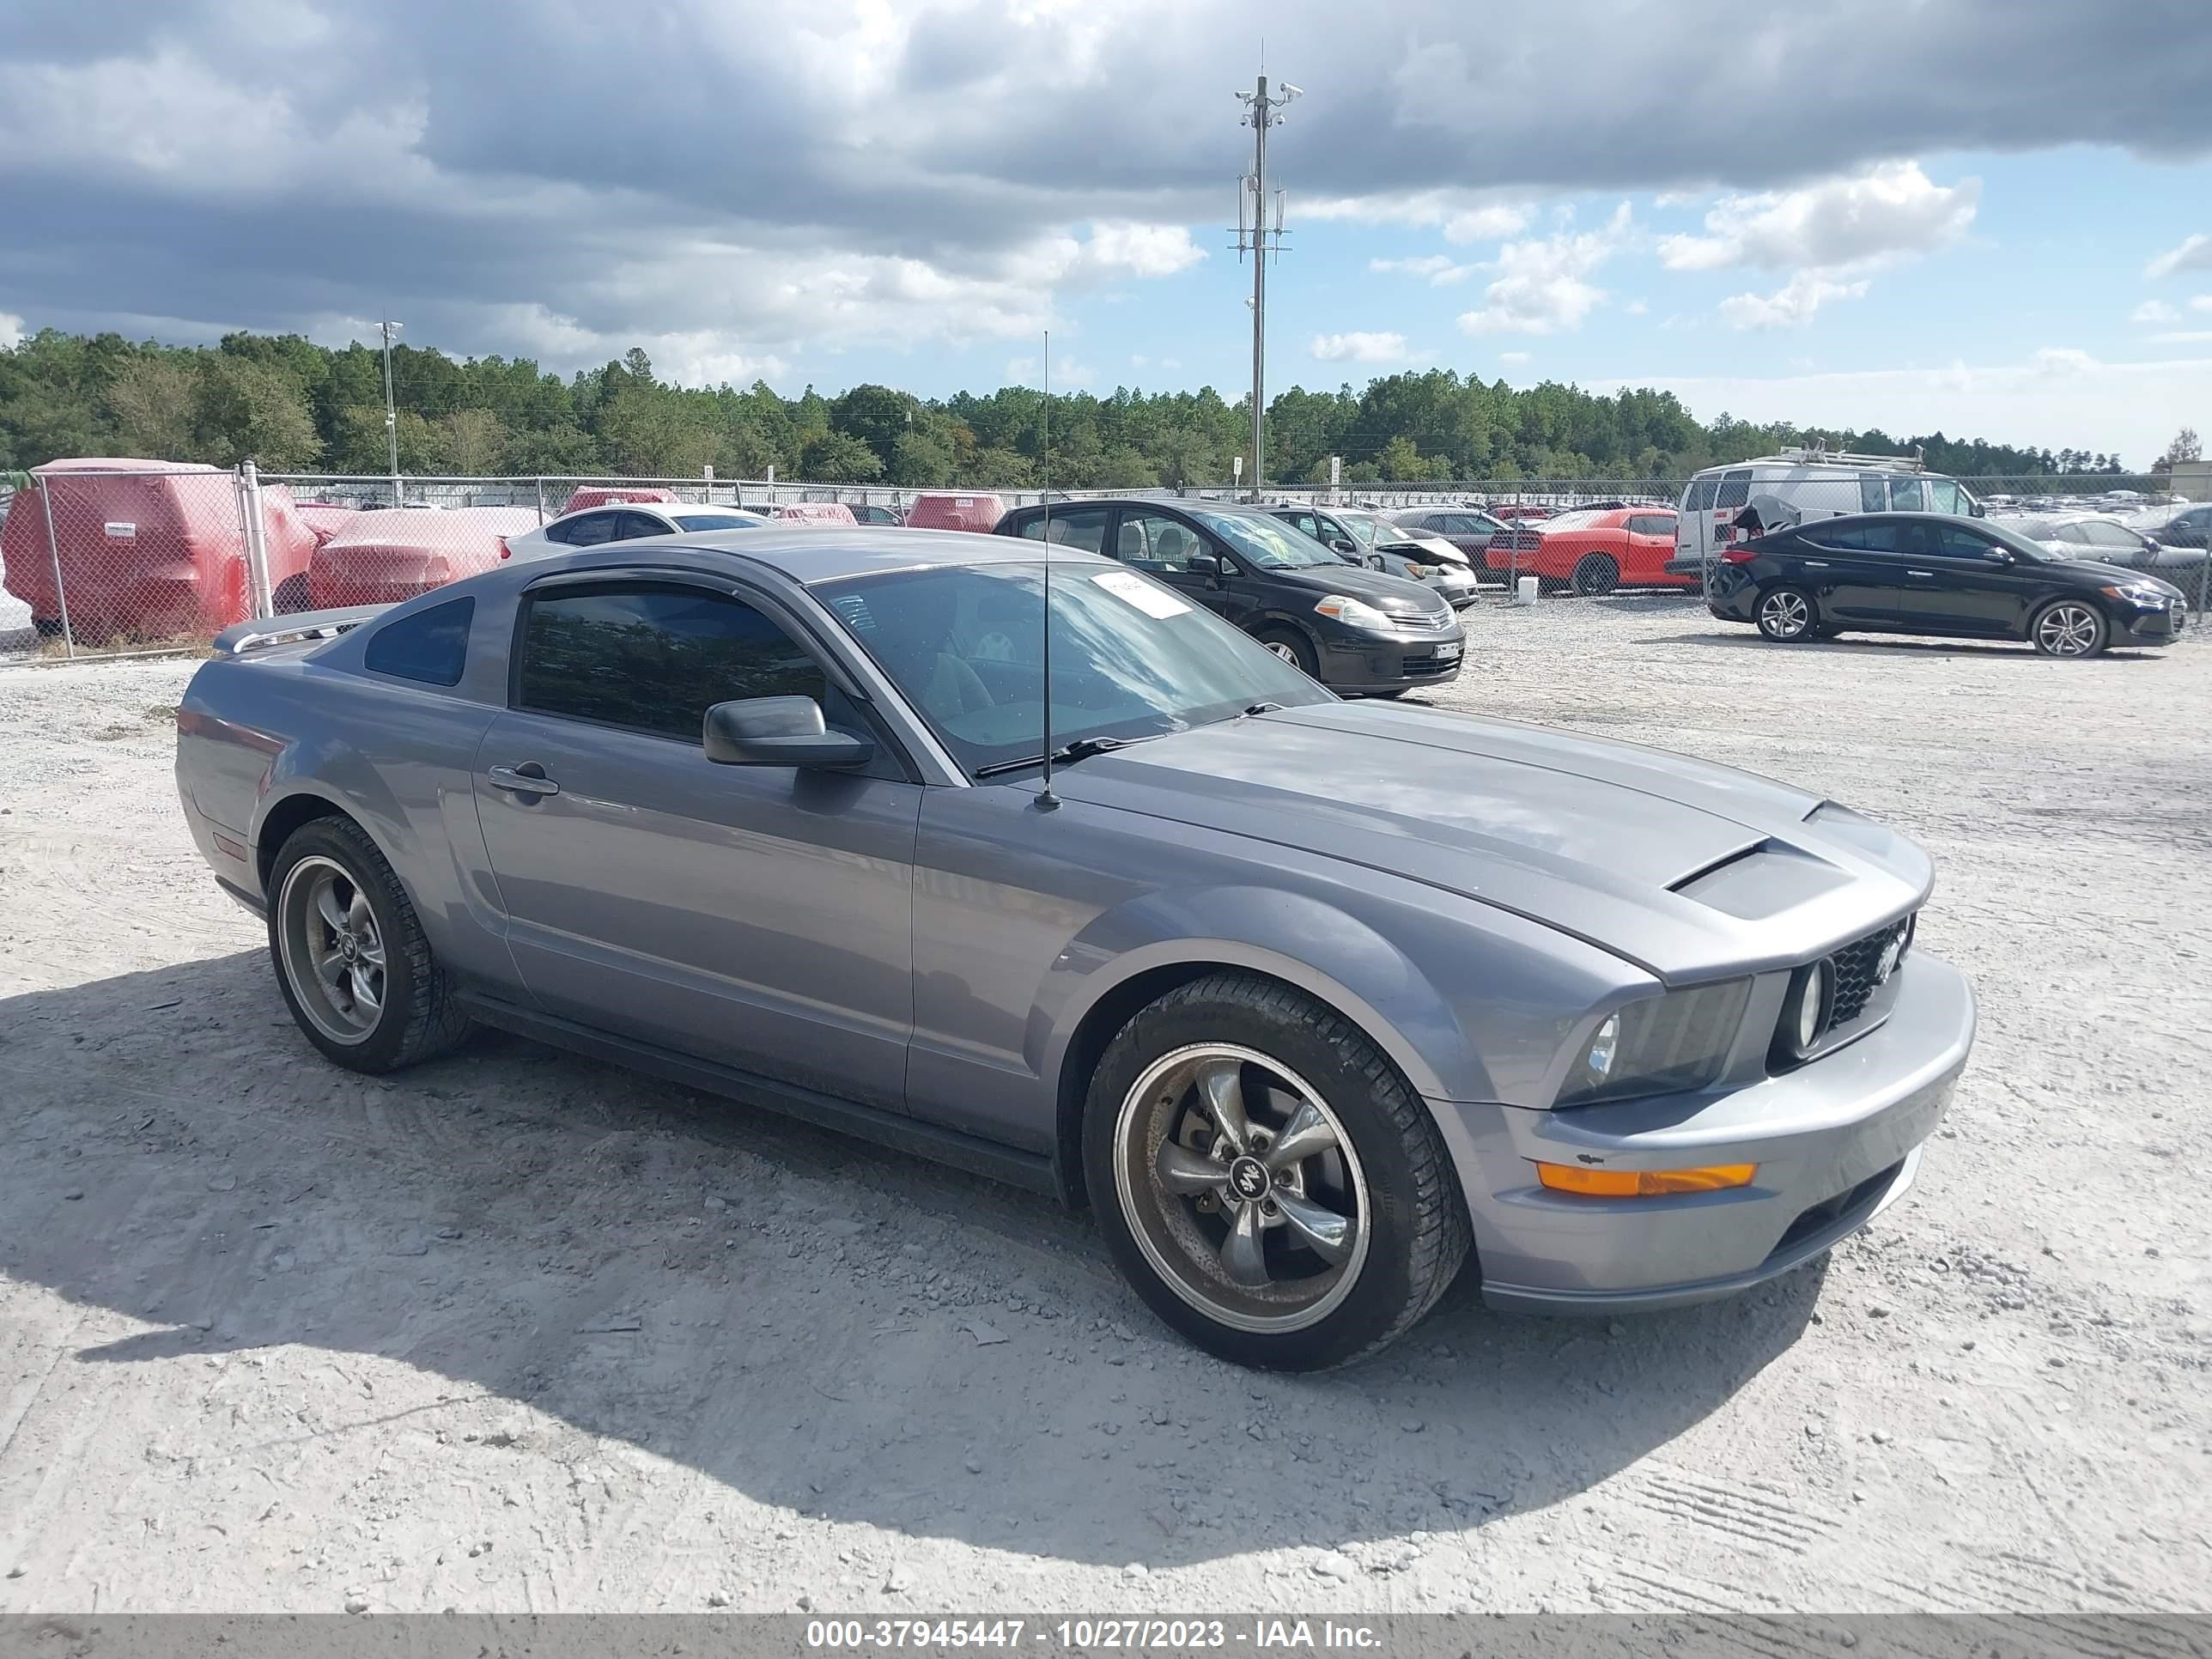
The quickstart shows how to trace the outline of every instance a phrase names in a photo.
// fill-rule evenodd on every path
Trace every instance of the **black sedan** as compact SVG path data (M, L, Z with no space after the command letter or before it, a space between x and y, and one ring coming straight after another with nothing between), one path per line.
M1443 596L1424 583L1347 564L1330 548L1255 507L1224 502L1144 497L1055 504L1048 509L1051 541L1104 555L1147 574L1244 629L1279 656L1340 694L1392 696L1456 678L1462 664L1465 630ZM1046 534L1048 510L1042 506L1015 509L1000 519L995 533L1040 539Z
M1720 557L1708 599L1709 610L1722 620L1755 625L1769 641L1792 642L1849 631L2027 640L2045 655L2091 656L2111 646L2161 646L2179 635L2188 618L2185 598L2175 585L2138 571L2068 556L1985 520L1914 513L1850 515L1813 521L1731 546Z

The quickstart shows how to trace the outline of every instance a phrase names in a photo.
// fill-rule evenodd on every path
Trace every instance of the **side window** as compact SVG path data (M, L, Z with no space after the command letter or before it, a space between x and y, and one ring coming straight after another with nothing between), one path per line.
M615 538L613 533L618 515L615 512L588 514L569 521L565 539L569 545L581 547L599 545Z
M544 525L543 533L546 540L562 545L573 545L573 538L575 526L572 520L558 520Z
M1674 535L1676 522L1673 515L1659 514L1634 514L1628 519L1627 528L1632 535L1671 538Z
M1868 550L1868 535L1871 526L1859 526L1832 527L1824 524L1807 527L1801 534L1808 544L1820 548L1844 551L1863 551Z
M1954 481L1930 479L1927 483L1935 511L1948 514L1966 515L1968 504L1960 486Z
M1875 520L1862 526L1857 532L1861 550L1876 554L1899 554L1908 550L1902 544L1899 534L1901 526L1893 520Z
M1109 508L1091 507L1055 507L1049 518L1052 544L1073 546L1083 551L1101 552ZM1018 532L1025 539L1043 540L1048 520L1044 514L1038 514L1022 521Z
M1692 484L1686 508L1690 512L1700 512L1711 510L1715 502L1718 485L1717 480L1707 478L1694 481Z
M670 527L656 516L641 512L626 511L616 515L616 528L611 539L618 541L671 534Z
M1881 512L1887 509L1887 490L1883 478L1873 477L1862 477L1858 481L1860 495L1860 511Z
M1200 533L1168 515L1151 509L1124 508L1117 533L1115 556L1122 562L1156 574L1188 574L1196 565L1211 569L1214 557Z
M1993 546L1990 541L1971 531L1956 526L1945 524L1918 527L1936 531L1936 552L1941 556L1956 559L1979 560Z
M1924 482L1918 479L1894 477L1889 481L1890 510L1922 512L1929 511Z
M2074 524L2066 524L2059 526L2053 532L2051 539L2074 543L2085 542L2087 538L2084 533L2082 526Z
M1720 482L1714 504L1717 509L1724 511L1740 509L1747 502L1752 473L1748 468L1725 473Z
M449 687L459 684L465 665L468 635L472 619L473 599L461 599L444 603L382 626L371 635L365 648L363 664L368 671L426 684Z
M1286 521L1303 533L1323 539L1334 533L1333 527L1322 521L1317 520L1315 515L1308 511L1289 516Z
M718 702L794 694L825 701L827 682L811 658L769 617L736 599L678 586L612 585L583 590L559 590L527 599L515 702L518 708L617 726L696 743L707 708Z

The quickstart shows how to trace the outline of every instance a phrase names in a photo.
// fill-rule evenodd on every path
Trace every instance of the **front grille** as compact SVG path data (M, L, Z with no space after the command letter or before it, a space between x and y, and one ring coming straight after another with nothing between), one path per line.
M1911 924L1904 919L1840 949L1830 957L1836 978L1832 1015L1826 1025L1832 1030L1859 1018L1881 981L1877 976L1883 955L1889 945L1905 936Z

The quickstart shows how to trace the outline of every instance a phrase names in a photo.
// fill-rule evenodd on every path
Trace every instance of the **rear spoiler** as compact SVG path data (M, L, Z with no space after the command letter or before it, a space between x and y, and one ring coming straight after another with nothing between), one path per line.
M335 637L390 609L390 605L378 605L299 612L240 623L220 631L213 640L213 648L218 655L239 655L274 645Z

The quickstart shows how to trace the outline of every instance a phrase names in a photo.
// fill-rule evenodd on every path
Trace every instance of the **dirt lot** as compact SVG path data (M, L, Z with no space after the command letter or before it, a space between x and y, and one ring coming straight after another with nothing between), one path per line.
M1440 702L1650 742L1783 775L1909 828L1937 854L1942 880L1920 938L1971 972L1984 1000L1982 1042L1915 1195L1833 1259L1741 1301L1609 1326L1495 1318L1462 1290L1381 1361L1314 1381L1249 1376L1196 1355L1158 1328L1111 1273L1087 1222L1023 1195L502 1038L392 1081L368 1082L319 1064L283 1014L254 923L216 893L187 845L172 796L168 715L189 664L0 670L0 1609L2212 1609L2212 1319L2203 1042L2212 1010L2212 644L2066 665L2009 649L1859 643L1780 649L1717 628L1684 601L1624 599L1479 615L1468 675Z

